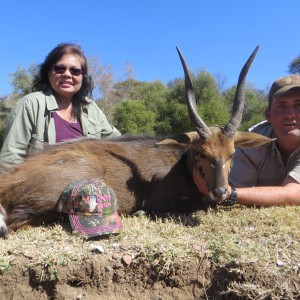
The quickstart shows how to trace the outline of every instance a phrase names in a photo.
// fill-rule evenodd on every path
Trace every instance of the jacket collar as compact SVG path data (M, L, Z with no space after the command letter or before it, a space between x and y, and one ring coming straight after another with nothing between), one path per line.
M48 88L44 93L46 97L46 104L47 108L49 111L53 111L58 109L58 106L55 96L54 96L51 88Z
M46 105L48 110L50 111L54 111L58 109L58 105L55 97L51 88L49 88L45 91L44 92L45 96L47 96L46 99ZM86 105L85 104L82 108L83 112L87 114L88 114L88 110ZM87 97L84 99L89 103L93 102L91 101L93 100Z

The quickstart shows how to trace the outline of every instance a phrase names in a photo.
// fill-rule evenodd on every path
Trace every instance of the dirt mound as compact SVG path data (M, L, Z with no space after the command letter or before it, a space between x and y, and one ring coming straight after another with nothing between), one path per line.
M197 260L187 263L178 261L169 266L154 266L147 263L144 258L137 258L128 266L120 259L113 259L104 255L95 255L94 259L88 258L75 262L67 266L60 266L53 269L48 265L34 265L28 257L18 257L18 263L12 265L10 269L2 274L0 287L2 300L11 299L15 300L24 299L99 299L104 296L106 300L119 299L149 299L154 300L189 299L300 299L299 291L300 285L299 278L291 275L288 287L286 276L284 281L286 285L285 294L281 294L276 298L272 297L276 288L276 281L279 285L283 280L279 275L275 276L262 267L251 265L242 267L234 265L220 268L215 266L208 260Z
M179 220L177 218L152 220L144 216L123 218L123 229L120 234L88 239L78 236L72 232L68 221L45 226L31 227L12 233L5 239L0 239L0 300L41 299L103 299L107 300L138 299L161 300L181 299L185 300L200 299L220 299L293 300L300 299L300 273L299 254L300 244L299 219L300 207L260 209L246 209L237 207L230 210L218 210Z

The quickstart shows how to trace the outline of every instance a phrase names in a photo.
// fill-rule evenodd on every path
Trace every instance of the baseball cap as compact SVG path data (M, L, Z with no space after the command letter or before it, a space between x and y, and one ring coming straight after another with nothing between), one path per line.
M87 179L70 183L65 189L61 195L58 202L58 211L68 214L71 225L74 231L85 236L92 237L120 232L122 228L122 223L117 211L118 208L116 196L113 190L99 178L90 178L92 179Z
M272 85L269 92L269 104L271 103L272 99L272 97L279 97L281 96L291 89L299 87L300 89L300 76L293 74L277 79Z

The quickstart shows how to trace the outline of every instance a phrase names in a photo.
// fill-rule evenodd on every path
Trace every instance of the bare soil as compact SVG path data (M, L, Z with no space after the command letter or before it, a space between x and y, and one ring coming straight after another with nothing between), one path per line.
M192 261L188 263L180 262L174 262L166 273L162 275L161 268L148 264L144 258L136 258L130 265L126 265L121 259L114 259L102 254L95 254L93 259L89 258L74 262L66 267L58 266L54 273L46 266L33 263L30 257L18 257L17 263L13 264L9 270L2 274L0 286L1 300L12 299L16 300L23 299L105 299L109 300L116 299L149 299L154 300L189 299L300 299L299 291L300 287L299 276L279 274L274 275L263 267L252 264L245 266L236 266L216 267L207 259ZM274 296L274 288L276 284L284 281L286 285L285 294ZM285 277L290 276L290 281Z
M160 218L154 222L145 217L123 218L123 231L117 235L86 240L71 233L69 223L65 222L48 226L31 227L11 234L5 239L0 240L0 300L47 299L104 299L108 300L137 299L162 300L181 299L185 300L200 299L239 299L271 300L275 299L300 300L300 272L299 249L300 234L299 227L299 207L260 209L262 210L238 208L199 215L195 226L185 226L172 220L163 222ZM95 246L103 246L103 251L95 251Z

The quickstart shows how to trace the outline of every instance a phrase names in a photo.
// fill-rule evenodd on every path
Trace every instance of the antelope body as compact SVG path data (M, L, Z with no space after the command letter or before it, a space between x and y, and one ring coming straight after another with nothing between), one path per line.
M173 138L160 141L152 138L128 136L124 136L114 139L101 140L81 139L52 146L42 152L27 158L23 163L0 177L0 236L6 236L8 232L18 229L37 220L45 221L50 214L56 211L57 202L61 193L71 181L95 177L101 177L116 193L120 213L131 214L138 210L144 210L150 212L180 212L187 213L206 208L213 200L216 204L224 201L227 193L228 177L231 162L235 147L249 147L258 146L271 140L256 134L236 131L240 123L244 102L244 88L246 75L258 49L256 48L248 60L241 72L234 101L233 117L224 128L216 126L209 128L196 112L196 103L188 68L183 57L178 49L185 73L186 97L190 119L197 131L178 135ZM208 186L211 199L207 199L196 187L192 176L194 165L201 162L201 170Z

